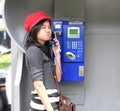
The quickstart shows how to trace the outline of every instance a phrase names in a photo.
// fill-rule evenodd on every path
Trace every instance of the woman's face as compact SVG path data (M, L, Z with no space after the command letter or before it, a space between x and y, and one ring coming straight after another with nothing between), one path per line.
M37 37L38 43L39 41L42 45L43 44L47 41L51 39L51 37L52 31L51 26L49 21L45 21L41 27L38 33L37 32Z

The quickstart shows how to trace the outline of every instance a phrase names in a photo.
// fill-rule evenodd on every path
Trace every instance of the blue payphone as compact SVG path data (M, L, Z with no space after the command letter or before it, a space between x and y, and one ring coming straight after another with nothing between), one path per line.
M53 25L53 30L60 42L61 48L61 56L62 72L62 81L65 82L83 82L84 80L84 48L84 22L82 21L70 21L64 20L66 21L58 20L54 20Z

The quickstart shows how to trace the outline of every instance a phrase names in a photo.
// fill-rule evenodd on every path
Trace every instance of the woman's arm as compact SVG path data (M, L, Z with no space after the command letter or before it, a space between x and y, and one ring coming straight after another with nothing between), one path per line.
M60 44L57 38L52 39L54 40L55 44L54 48L53 49L55 57L56 69L56 74L58 82L60 82L61 78L62 71L61 68L61 64L60 53L61 49L60 48Z
M37 92L39 97L40 97L40 99L42 102L47 111L54 111L50 102L49 97L48 99L48 94L47 93L44 85L42 81L34 81L34 83L33 83L35 88Z
M62 81L61 80L61 65L60 54L59 54L55 56L56 68L56 74L58 82Z

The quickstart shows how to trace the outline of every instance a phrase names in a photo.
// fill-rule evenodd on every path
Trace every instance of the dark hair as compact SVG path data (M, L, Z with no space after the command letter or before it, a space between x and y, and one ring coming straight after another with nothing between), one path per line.
M51 52L50 41L46 41L44 45L38 42L37 38L37 34L41 28L41 27L44 23L46 21L49 21L47 20L45 19L41 21L34 26L29 33L26 33L24 43L25 49L28 49L29 47L34 45L35 46L36 46L42 50L47 56L51 58ZM51 24L51 23L49 20L50 26Z

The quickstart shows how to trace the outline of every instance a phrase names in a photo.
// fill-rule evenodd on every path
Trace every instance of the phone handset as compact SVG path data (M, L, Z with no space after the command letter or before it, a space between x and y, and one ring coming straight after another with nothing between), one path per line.
M53 49L55 45L55 43L53 39L55 38L55 35L53 31L52 32L52 36L51 34L52 39L51 40L51 45Z

